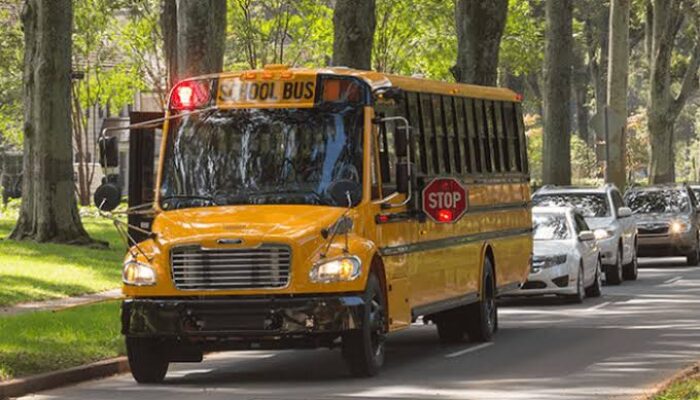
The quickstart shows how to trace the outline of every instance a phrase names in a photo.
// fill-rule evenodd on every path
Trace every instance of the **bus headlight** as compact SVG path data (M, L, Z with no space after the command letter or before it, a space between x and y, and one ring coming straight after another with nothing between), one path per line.
M351 281L355 279L360 275L361 267L361 262L359 258L352 256L348 256L327 260L321 260L311 268L310 277L311 281L315 282L326 283L344 281Z
M155 285L156 281L156 277L154 269L150 266L131 260L133 261L127 261L124 265L122 279L124 284L132 286L146 286Z

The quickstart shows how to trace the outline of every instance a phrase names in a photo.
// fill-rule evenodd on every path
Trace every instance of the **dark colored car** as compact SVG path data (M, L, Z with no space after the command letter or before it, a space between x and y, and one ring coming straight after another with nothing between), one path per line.
M700 239L698 221L698 204L693 190L687 184L669 184L644 187L632 187L626 192L625 197L626 202L633 211L638 230L638 255L655 257L670 256L686 256L688 265L697 265L700 258Z

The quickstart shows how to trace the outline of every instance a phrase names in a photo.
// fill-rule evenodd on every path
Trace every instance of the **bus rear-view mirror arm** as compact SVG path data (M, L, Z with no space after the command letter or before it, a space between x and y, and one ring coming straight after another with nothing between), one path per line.
M395 138L396 157L399 159L396 166L397 192L390 195L378 201L384 208L396 208L406 206L411 202L413 193L411 171L411 159L410 142L411 128L409 122L405 117L398 116L388 117L373 120L375 124L380 124L390 122L396 122L402 125L396 127ZM399 203L390 203L391 200L397 196L397 193L407 194L405 200ZM401 159L404 159L403 163Z

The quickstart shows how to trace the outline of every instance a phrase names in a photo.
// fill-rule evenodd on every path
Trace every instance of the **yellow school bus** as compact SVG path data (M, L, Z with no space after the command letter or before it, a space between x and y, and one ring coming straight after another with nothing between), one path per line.
M340 348L352 375L373 376L384 363L386 334L408 328L421 316L424 323L435 323L440 341L489 341L498 327L495 297L519 287L528 275L532 247L527 158L520 97L510 90L448 83L344 68L293 69L273 64L261 70L217 74L183 81L173 89L164 123L155 190L154 215L148 238L131 248L124 262L122 322L132 374L139 383L163 381L170 362L198 362L206 352L231 349Z

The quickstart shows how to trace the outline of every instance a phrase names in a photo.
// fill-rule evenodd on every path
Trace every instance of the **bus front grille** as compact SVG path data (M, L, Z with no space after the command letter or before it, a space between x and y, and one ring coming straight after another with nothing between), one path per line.
M176 288L182 290L225 290L248 289L281 288L288 284L290 274L291 252L289 246L273 244L265 244L254 248L224 248L210 249L197 246L176 247L171 252L172 277Z

